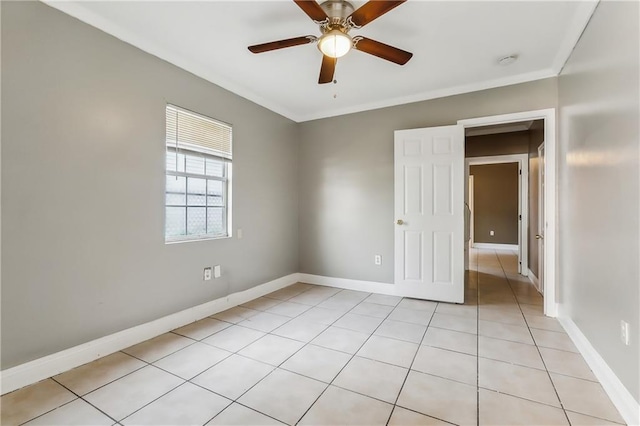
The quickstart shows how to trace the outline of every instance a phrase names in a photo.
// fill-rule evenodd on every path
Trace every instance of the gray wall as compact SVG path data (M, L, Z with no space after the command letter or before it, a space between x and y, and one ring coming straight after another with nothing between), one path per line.
M2 2L2 370L178 311L298 271L297 124L139 50L39 2ZM164 245L164 141L165 104L169 102L233 124L234 139L233 228L243 228L244 238ZM202 282L203 267L222 264L222 279Z
M327 276L391 283L393 279L393 234L394 230L393 159L393 132L397 130L454 124L460 119L556 107L557 99L557 79L553 78L533 82L331 118L302 123L300 127L300 268L302 272ZM382 266L374 266L374 254L382 254Z
M560 286L560 300L566 313L577 325L635 398L640 401L639 304L640 215L639 160L640 151L639 120L639 2L600 2L592 18L559 78L560 168L559 172ZM622 318L631 324L631 346L621 344L619 328Z
M500 164L470 165L470 175L474 176L473 222L474 242L479 243L512 244L518 245L518 219L519 183L518 175L519 167L518 163L501 163ZM490 231L494 231L494 236L490 235Z
M639 400L639 239L638 32L638 3L601 3L559 80L551 79L321 120L298 125L39 3L2 2L2 303L2 365L4 369L296 271L382 282L393 281L393 130L453 124L459 119L552 107L560 103L559 237L560 299L566 311L633 394ZM234 124L234 228L244 228L244 238L168 245L163 243L164 106L167 101ZM631 322L632 346L624 348L617 338L620 318ZM223 278L205 283L200 280L203 266L222 264ZM373 266L373 254L383 254L383 266Z

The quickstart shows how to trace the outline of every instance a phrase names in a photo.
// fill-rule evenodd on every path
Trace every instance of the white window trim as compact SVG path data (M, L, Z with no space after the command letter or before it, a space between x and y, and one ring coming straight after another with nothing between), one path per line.
M194 173L189 173L185 171L177 171L178 168L176 163L176 171L168 170L165 155L165 179L169 176L203 179L209 181L218 181L223 182L223 198L224 202L222 206L224 211L223 222L223 229L226 231L222 234L207 234L207 233L188 235L178 235L166 236L167 218L167 207L172 207L166 203L166 194L167 188L165 182L165 188L164 195L165 199L164 208L164 238L165 244L174 244L188 242L225 239L233 237L232 229L232 155L230 150L228 153L210 152L199 149L196 145L193 150L188 144L169 142L165 138L165 152L172 151L189 155L203 156L223 162L225 171L223 177ZM170 108L192 115L197 116L223 126L228 126L232 133L232 127L228 124L194 112L176 106L171 104L167 104L167 109ZM185 202L185 208L189 207L186 197ZM210 206L194 206L207 208ZM232 139L229 144L232 146Z

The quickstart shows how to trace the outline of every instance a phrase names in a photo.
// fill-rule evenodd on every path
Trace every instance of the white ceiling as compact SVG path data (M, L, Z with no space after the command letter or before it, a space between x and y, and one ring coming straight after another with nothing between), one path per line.
M554 76L559 73L595 8L597 1L428 1L410 0L361 29L351 31L351 35L362 35L413 52L414 56L404 67L354 50L338 61L335 77L337 84L317 85L321 55L314 44L305 45L254 55L247 50L247 46L280 39L319 33L318 28L293 1L48 1L48 4L144 50L298 122L512 84ZM517 53L519 60L506 68L497 64L498 58ZM365 1L353 1L358 8Z

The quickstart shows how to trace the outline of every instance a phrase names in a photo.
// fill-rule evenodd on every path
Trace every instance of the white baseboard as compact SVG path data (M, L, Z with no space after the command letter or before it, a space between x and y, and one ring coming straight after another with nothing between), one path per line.
M538 278L529 268L528 272L528 276L530 280L538 292L542 294L541 288L540 287L540 283Z
M396 295L396 286L392 284L358 280L339 278L322 276L310 274L300 273L298 281L306 283L351 290L370 292L387 295Z
M559 304L555 303L546 303L546 299L545 298L544 309L544 315L547 316L551 317L556 318L558 317L559 309Z
M1 394L4 394L79 366L146 340L214 314L254 299L297 282L300 274L294 273L257 286L250 289L232 294L158 319L58 352L5 370L0 371Z
M603 387L605 391L628 425L636 425L640 424L640 404L634 398L580 330L576 324L569 318L561 315L558 319Z
M483 249L506 250L515 250L517 251L519 247L517 244L508 244L488 243L473 243L472 247L478 249Z
M4 394L79 366L198 320L254 299L297 282L301 282L345 289L392 295L396 294L394 284L329 277L300 273L294 273L240 292L187 309L150 322L97 339L80 345L0 372L1 394ZM559 320L617 408L626 422L631 425L640 424L640 406L570 318L562 317ZM535 275L531 273L532 281Z

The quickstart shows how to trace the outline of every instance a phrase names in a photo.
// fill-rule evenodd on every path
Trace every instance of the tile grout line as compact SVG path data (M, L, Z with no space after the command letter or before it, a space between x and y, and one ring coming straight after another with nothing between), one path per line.
M352 360L354 359L356 355L369 340L373 336L375 332L380 327L393 311L393 308L379 324L369 335L365 341L359 346L351 356L351 357L338 372L328 384L325 388L309 407L305 411L301 417L296 421L296 425L301 421L327 390L332 385L335 380ZM341 317L335 321L336 322L343 317L353 309L356 307L354 306ZM402 299L394 306L394 310L404 299L405 298L400 298ZM370 295L374 293L369 293ZM367 299L365 298L363 301Z
M352 313L350 312L361 303L363 303L366 299L366 298L360 301L362 302L359 303L348 311L347 311L339 318L334 321L334 323L336 322L345 315L349 313ZM370 338L385 320L389 318L387 317L392 313L390 312L383 320L373 333L370 334L369 337ZM370 397L372 396L362 394L358 392L353 391L348 389L345 390L356 393L364 396L378 400L378 399L376 398ZM479 305L480 304L476 303L476 312L480 311L479 310ZM306 347L309 344L314 344L310 341L309 342L305 342L307 343L302 347ZM356 356L356 354L352 354L351 360L352 359ZM479 292L479 285L476 290L478 294ZM431 316L433 317L433 316L436 311L433 311ZM397 303L394 307L394 309L397 308L398 304ZM332 385L343 389L345 389L341 387L336 385ZM363 314L359 314L362 315L368 316L369 315ZM430 325L430 323L427 327L427 330ZM394 410L396 406L394 403ZM360 348L365 344L363 343L364 344L360 346ZM313 405L312 403L312 407L315 403L315 400ZM302 375L302 376L307 377L309 376L306 376ZM424 338L424 333L423 335L423 340ZM330 384L331 384L334 382L332 381ZM298 315L302 315L302 313ZM415 357L414 355L414 359L415 361ZM287 361L283 361L283 363L285 362ZM381 362L383 361L379 361L377 362ZM393 365L395 364L391 364L389 365ZM537 401L533 401L531 402L535 402ZM280 366L276 367L279 368ZM378 401L382 401L382 400L380 400ZM385 401L383 401L383 402L387 402ZM505 276L506 278L506 273ZM296 296L291 296L294 297ZM329 296L332 297L334 296ZM517 303L517 298L516 301ZM321 301L320 304L322 303ZM296 318L298 317L293 317ZM431 318L430 321L431 323ZM426 329L425 332L426 334ZM368 338L367 341L369 340ZM378 360L373 360L376 361ZM413 365L413 360L412 363ZM300 373L295 373L298 374ZM309 378L312 379L314 378ZM397 397L396 400L397 402ZM412 411L414 410L409 410ZM316 304L315 306L317 306ZM330 324L329 326L331 326ZM321 334L320 332L319 334ZM294 338L293 340L295 340ZM281 363L280 365L282 365ZM437 310L437 307L436 308ZM479 319L479 316L478 317ZM366 341L365 342L366 344ZM357 351L356 352L357 354ZM343 368L344 370L344 367ZM339 376L339 373L338 374ZM337 378L337 375L336 376ZM334 379L335 381L335 378ZM405 379L406 381L406 378ZM326 389L325 390L326 392ZM324 391L323 392L324 394ZM308 410L307 411L308 413ZM306 415L306 412L305 413ZM303 416L304 418L304 415Z
M438 301L435 307L429 318L429 320L423 333L420 342L416 351L408 368L405 376L401 386L393 404L393 406L388 418L386 424L388 426L392 416L397 406L397 403L410 373L411 373L413 365L424 340L426 333L437 310L437 307L440 305Z
M92 390L82 395L80 395L68 388L63 383L59 382L53 377L50 378L71 392L78 396L78 398L95 408L106 415L120 425L120 422L139 410L137 410L123 418L119 420L115 420L115 418L96 406L87 399L85 397L100 389L101 389L117 381L133 374L149 366L157 368L183 380L185 380L174 374L159 368L152 364L135 356L129 354L122 351L117 351L140 361L146 364L119 377ZM140 408L143 408L163 396L182 385L180 384L147 404ZM185 346L185 348L192 345L192 344ZM36 419L34 418L28 421ZM61 406L56 408L60 408Z
M559 395L554 382L553 381L550 374L537 342L532 332L530 327L528 326L528 322L521 307L517 296L512 286L511 281L504 270L504 266L501 259L496 251L496 257L497 257L506 279L510 289L514 296L519 309L527 325L528 330L534 343L536 349L545 368L546 373L554 391L563 413L569 425L572 425L565 408L564 404Z
M124 374L85 393L81 395L73 391L62 383L54 378L57 376L81 367L91 363L87 363L69 370L63 372L48 378L53 380L60 385L64 387L76 395L87 402L84 397L117 381L143 369L148 366L152 366L162 370L167 371L156 366L151 362L146 361L138 357L125 352L122 350L113 353L97 359L98 360L117 353L121 353L125 355L147 364L128 372ZM194 341L194 342L152 362L156 362L181 350L191 346L199 341ZM177 374L169 373L177 377ZM31 418L29 421L34 419L38 417ZM189 338L185 336L181 336L181 337ZM188 339L195 340L190 338Z
M308 342L302 342L300 343L304 343L303 346L288 357L277 366L274 367L270 372L249 388L239 396L233 401L246 407L246 406L237 401L243 396L273 373L275 371L280 368L281 365L285 363L285 362L296 354L305 347L311 343L310 341ZM319 307L320 304L342 292L346 290L340 290L329 296L315 305L313 305L308 309L297 316L289 319L288 321L275 328L273 331L283 326L288 323L294 319L298 318L298 317L314 307ZM322 332L318 333L319 336L321 334L333 324L338 321L347 314L354 308L367 298L373 293L368 293L368 295L353 307L346 311L339 317L327 326ZM239 349L236 352L232 353L255 361L257 361L239 354L240 351L259 340L264 336L254 341ZM326 383L310 377L302 375L298 373L291 372L292 374L296 374L319 382L325 384ZM314 405L317 400L316 399L298 421L303 417L310 408ZM272 332L268 332L264 335L271 335L283 338L286 338L286 337L276 335L270 333ZM265 414L254 408L247 407L262 414ZM206 371L213 367L213 366L198 374L196 377L202 374ZM286 339L297 341L295 342L300 342L294 339ZM292 298L298 296L295 295L290 297ZM305 292L303 291L297 295L299 295ZM318 398L325 392L323 391ZM330 384L327 384L326 390ZM285 371L289 371L290 370L282 369ZM266 365L272 366L270 363ZM234 324L239 326L239 324ZM276 419L277 421L281 420ZM308 291L312 289L308 289ZM272 418L272 416L268 416ZM314 340L316 336L315 335ZM288 300L290 299L285 299ZM293 303L295 302L290 302ZM261 311L264 312L266 311ZM322 324L325 325L327 324Z
M401 302L408 298L400 298L400 301L394 305L378 304L381 306L387 306L391 307L390 312L383 318L378 317L364 313L358 313L356 314L369 318L374 318L380 320L380 322L367 337L354 353L350 354L336 349L328 348L312 343L312 341L331 327L335 327L343 330L347 330L356 332L356 330L333 325L348 314L355 315L354 310L363 303L374 303L365 301L376 293L367 293L367 295L329 324L321 324L325 328L309 340L303 341L284 336L273 334L276 330L297 319L313 308L332 309L320 307L319 305L347 290L340 290L332 294L314 305L308 305L303 303L297 303L308 307L305 311L299 313L295 316L291 317L267 311L266 309L271 309L284 303L296 303L298 302L289 302L290 299L301 295L318 287L325 287L323 286L313 286L291 296L287 299L278 299L262 296L273 301L278 301L278 303L263 310L248 308L258 312L256 315L260 313L267 313L284 317L289 317L286 321L268 332L247 327L239 324L249 318L243 318L237 323L218 319L211 316L207 317L229 324L229 326L217 331L202 338L198 339L182 335L173 330L166 332L178 336L192 340L192 342L151 362L142 359L123 351L116 351L141 361L144 365L129 372L86 393L82 396L68 388L53 377L50 377L53 381L77 397L76 398L51 410L27 420L27 422L32 421L79 399L86 403L115 422L114 418L84 398L92 393L117 381L143 369L148 366L153 366L159 370L176 377L182 382L133 412L129 414L120 421L124 420L187 383L191 384L221 397L230 402L221 410L209 420L209 422L226 410L235 403L273 419L281 421L273 417L258 410L241 403L237 401L248 392L269 376L275 371L280 369L321 383L326 386L320 394L308 408L296 423L300 421L311 410L326 391L331 386L345 390L375 400L392 405L391 412L387 421L389 423L397 406L417 413L424 414L414 410L399 406L397 403L411 371L417 357L418 352L423 345L426 334L430 328L445 330L453 332L465 332L433 326L432 322L441 304L437 304L433 311L430 312L430 316L412 359L394 403L390 403L381 399L339 386L334 383L337 378L356 356L384 364L399 367L395 364L384 361L377 360L356 354L370 341L380 327L387 321L398 321L404 324L422 325L422 324L400 320L391 320L390 317L396 309L398 309ZM192 382L192 380L234 355L255 361L261 362L260 360L247 357L239 353L241 351L260 340L267 335L275 336L303 344L299 349L290 354L281 362L277 365L265 364L273 367L269 373L235 399L229 398L205 387ZM282 366L289 360L309 345L350 355L349 359L329 383L292 371L288 370ZM228 355L218 361L214 364L189 379L185 379L165 369L154 364L176 353L195 345L197 343L203 343L215 348L228 352ZM202 341L235 325L244 328L264 333L265 334L232 352L204 342ZM498 253L494 252L493 254L497 259L505 281L508 286L511 293L514 297L519 310L524 319L528 332L532 339L556 394L566 418L569 422L567 411L575 412L572 410L567 410L560 399L550 374L540 350L540 348L533 337L533 333L516 292L512 280L506 272L503 262ZM476 261L474 274L476 275L476 293L477 299L475 304L476 318L476 360L477 372L476 376L477 406L477 425L480 421L479 415L480 409L479 393L480 389L486 389L479 386L479 363L480 359L479 348L479 326L480 290L479 275L480 263ZM556 408L559 407L541 402L505 393L513 397ZM396 340L416 344L416 341L409 341L387 336L378 336ZM571 377L593 383L593 381L558 373L563 376ZM555 350L571 353L575 352L552 348ZM510 362L499 360L494 361L517 365ZM524 367L540 370L542 369L526 366L521 366ZM458 382L458 380L450 379L442 377L444 379ZM505 325L501 322L488 320L492 322ZM460 315L448 314L457 317L465 317ZM435 377L441 377L437 375L426 373ZM553 330L540 329L546 331L555 331ZM424 344L424 346L438 347ZM451 349L440 348L444 350L449 350ZM194 321L188 325L198 322ZM458 352L467 355L469 355L463 352ZM493 391L491 388L486 390ZM472 335L472 333L465 333Z
M76 398L72 399L72 400L62 404L43 413L38 415L18 424L20 426L25 425L30 422L37 419L42 417L58 409L66 406L76 401L80 400L87 403L98 411L106 416L114 422L114 424L118 422L113 417L104 412L100 409L92 404L84 400L81 396L64 385L56 380L52 377L47 378L41 381L42 382L50 379L74 395Z
M604 422L607 422L613 425L627 426L627 424L625 423L620 423L607 419L589 414L580 413L580 412L573 410L565 409L566 412L569 412L574 414L578 414L582 416L588 417L592 417L593 419L600 420Z
M303 349L308 345L310 345L325 349L334 351L349 355L352 357L345 363L345 367L344 367L338 372L334 378L335 379L351 360L357 356L361 358L387 365L394 366L392 367L405 368L394 364L384 361L377 360L375 359L360 355L357 355L358 350L366 343L368 339L367 338L360 346L356 352L357 353L350 354L352 353L344 352L336 349L328 348L323 347L325 346L320 346L316 344L312 343L312 341L307 342L300 350L296 351L296 353ZM292 355L286 360L281 363L277 368L305 377L312 380L319 381L323 383L327 383L327 384L356 394L382 402L386 404L390 404L395 406L395 404L390 403L387 401L363 393L334 384L333 381L329 383L325 382L322 381L312 377L294 371L288 370L287 369L282 367L282 363L283 364L289 359L295 355L295 353ZM350 310L344 313L341 317L336 319L334 323L338 321L345 315L349 313L359 305L365 301L366 299L363 300L363 301L359 303ZM370 318L381 319L383 320L378 327L380 327L388 318L383 319L379 317L374 317L364 314L355 314L357 315L361 315L366 316ZM411 342L404 340L388 337L390 339L397 340L401 342L411 343L420 345L420 344L415 342ZM355 330L351 330L351 329L334 326L343 330L354 331L355 333ZM394 309L398 306L396 305L392 311L387 314L387 316L392 314ZM378 329L376 328L369 336L369 337L373 336L373 334ZM414 324L416 323L403 322L406 324ZM423 339L426 332L426 327L425 330L423 334ZM431 315L432 317L435 312L434 310L432 313L431 311ZM331 327L333 323L329 325L328 324L327 328ZM389 305L380 305L383 306L391 306ZM244 356L240 354L237 355L245 357ZM365 334L366 333L358 332L359 333ZM293 339L287 338L291 340L296 340L294 339ZM441 376L437 376L433 375L436 377L440 377ZM322 334L322 332L318 334L318 335ZM383 337L387 337L385 336L380 336ZM281 337L283 336L278 336ZM415 355L414 358L415 360Z
M171 330L164 334L170 333L177 336L188 339L194 341L187 345L169 353L153 361L147 361L134 355L128 353L123 350L115 352L114 353L120 352L127 356L129 356L146 364L119 377L111 381L95 388L88 392L83 395L80 395L65 386L61 383L54 379L54 376L50 377L53 381L69 391L77 397L69 402L56 407L50 410L35 417L28 419L25 423L26 423L51 412L76 400L79 399L85 402L99 411L104 414L115 422L118 423L127 418L151 404L158 400L179 387L184 385L185 383L189 383L196 386L220 396L228 400L233 401L219 413L216 416L226 409L230 405L235 402L240 404L237 400L250 390L256 385L270 375L290 358L298 352L312 342L302 342L300 343L304 343L302 347L291 355L281 363L277 366L257 383L246 391L244 393L234 400L231 399L223 395L217 393L209 389L192 382L191 381L196 377L200 375L227 359L233 355L237 355L249 359L254 360L238 353L243 349L261 339L263 336L255 340L240 348L234 352L221 348L211 345L210 346L230 352L230 354L213 365L199 373L190 379L185 379L161 367L155 365L155 363L172 355L197 343L202 343L207 344L203 340L229 328L235 325L252 330L262 332L262 330L251 329L251 328L240 325L239 323L244 321L249 318L244 318L237 323L232 323L228 321L221 320L214 318L212 319L230 324L229 327L226 327L200 339L196 339L191 337L182 335ZM109 415L105 412L90 402L86 399L84 397L94 392L130 375L147 367L150 366L173 376L181 380L182 382L156 398L119 420L115 420L115 418ZM286 322L278 326L272 331L283 326L293 320L297 318L301 315L309 310L314 308L331 298L344 291L344 289L336 292L332 294L316 304L312 305L308 309L294 317L289 318ZM330 327L336 322L349 313L356 307L370 297L374 293L368 293L364 298L360 300L357 304L345 312L339 317L331 323L327 325L323 331L317 334L320 334ZM282 299L268 298L271 300L277 300L280 302L265 309L270 309L283 303L294 297L298 296L306 292L318 287L326 287L313 285L309 288L289 297L289 299ZM389 313L380 323L373 332L375 332L397 306L400 302L397 303ZM291 339L287 337L275 335L270 332L264 332L266 337L266 335L271 335L299 342L299 341L295 339ZM245 309L251 309L259 312L260 313L270 313L265 310L262 310L250 308ZM369 340L368 338L360 347L358 350ZM355 355L354 353L349 361L351 361ZM285 317L283 315L275 314L271 313L273 315L277 315ZM319 380L308 377L310 379L318 381ZM187 326L196 322L196 321L186 325ZM372 332L369 336L369 339L373 334ZM253 410L258 412L260 411L250 408ZM391 306L389 305L381 305L384 306ZM205 318L212 318L209 316ZM298 374L300 373L295 373L291 372L294 374ZM154 338L146 340L152 340ZM271 366L273 365L267 364L265 364ZM308 376L300 375L306 377ZM366 315L367 317L371 316ZM74 370L72 369L67 371ZM274 417L268 416L272 418Z
M194 339L190 337L181 335L177 333L173 333L173 330L169 331L169 333L192 340L194 341L188 345L178 349L154 361L150 362L147 361L130 354L123 351L118 351L141 361L148 365L146 365L124 375L114 380L95 389L90 392L86 393L84 396L88 395L99 389L104 387L114 382L132 374L135 372L140 370L148 366L154 367L179 379L183 381L182 383L172 388L168 391L159 396L131 413L127 415L123 418L119 420L114 420L117 424L129 417L163 397L186 383L190 383L194 385L198 386L198 385L175 374L162 368L155 365L153 363L157 362L182 350L194 345L199 342L205 339L226 329L230 327L226 327L226 328L213 333L211 335L207 336L200 340ZM223 396L201 386L198 387L208 390L206 391L212 392L217 395L219 395L229 400L227 397ZM82 396L79 396L79 399L81 399L92 406L95 406L92 404ZM109 417L109 418L114 419L114 418L101 410L97 407L94 407ZM235 352L230 355L219 361L215 365L216 365L236 353ZM205 371L209 369L209 368L198 374L202 374ZM191 325L198 321L194 321ZM238 349L240 350L245 349L244 348ZM231 325L237 325L236 323ZM303 293L304 291L300 293L299 294ZM250 344L254 342L248 343ZM236 401L232 401L232 403L234 402ZM34 419L28 420L30 421ZM60 384L63 386L65 385ZM260 311L263 312L265 311ZM248 327L243 327L246 328Z
M520 399L532 402L536 404L543 405L554 408L558 409L559 407L552 405L548 403L538 401L527 398L509 393L503 392L488 388L480 387L479 385L479 389L481 389L493 392L510 396L514 398ZM498 254L495 252L491 253L497 258L504 276L506 284L509 285L509 289L514 295L515 303L518 304L517 296L511 287L508 277L500 261ZM489 359L498 362L506 364L519 366L536 370L543 371L542 369L526 366L521 365L506 361L500 360L493 360L492 358L482 357L478 357L480 358ZM478 286L478 291L479 293L480 286ZM521 313L524 318L524 314L521 311ZM530 346L536 346L535 345L528 345ZM500 340L505 340L503 339L497 339ZM522 343L520 342L514 342L517 343ZM545 369L546 372L546 366Z
M262 412L259 410L245 405L240 402L239 403L239 399L260 383L269 376L280 367L278 366L274 366L270 364L264 363L242 355L239 352L249 346L266 336L271 335L283 338L285 337L271 334L271 332L262 332L266 334L240 348L236 351L231 353L225 360L235 355L254 361L273 367L272 370L236 398L232 399L226 396L220 394L191 381L217 365L224 360L222 360L199 373L187 381L188 382L195 385L221 396L227 399L232 401L230 404L210 419L207 421L209 422L226 410L228 407L234 403L241 405L246 408L250 409L275 420L281 422L280 420L267 414ZM293 317L284 323L271 330L272 331L288 323L298 317ZM307 345L305 344L297 351L289 357L283 361L280 365L288 360L292 356ZM312 289L310 288L306 290L290 297L291 298L295 297L304 293ZM236 325L240 327L247 328L256 331L261 331L242 326L238 323L232 325ZM332 297L336 294L340 293L340 290L332 295L327 298L327 299ZM318 305L312 305L307 311L317 306ZM282 300L280 302L284 302L290 299ZM266 309L279 305L277 304ZM263 313L267 311L259 311ZM305 311L298 315L302 315ZM210 346L218 348L213 345ZM291 340L296 340L294 339L288 339ZM277 300L273 299L269 298L272 300ZM252 309L251 307L247 309ZM276 313L272 315L277 315Z
M531 402L540 405L542 405L557 409L560 409L565 411L576 412L572 410L568 410L564 409L562 405L560 407L547 403L504 392L497 391L493 389L481 387L479 388L489 391L506 395L519 399ZM536 370L541 371L546 371L549 375L548 371L543 361L543 366L545 366L543 369L522 365L511 362L500 360L495 360L491 358L484 357L480 357L480 358L492 360L498 362L522 367ZM504 274L506 283L509 285L509 289L514 295L516 300L516 304L521 305L515 295L515 293L511 287L511 284L505 271L501 262L501 268ZM553 373L564 376L586 381L592 383L596 383L592 381L559 373ZM556 350L569 353L574 353L576 352L566 351L559 349L553 348L549 348ZM610 422L610 420L604 419L599 418L591 415L586 415L588 416ZM521 314L527 319L524 313L520 307ZM488 337L493 339L504 340L499 338ZM498 253L495 253L496 257L499 259ZM531 335L531 328L527 326ZM534 338L534 345L528 345L531 346L536 346ZM542 356L539 353L541 360L543 360ZM532 306L539 306L537 305L530 305ZM550 330L543 330L546 331L552 331ZM514 342L517 343L522 343L520 342ZM558 399L560 401L559 396ZM531 304L524 304L529 305Z
M77 394L80 399L87 395L112 383L120 379L130 375L150 365L152 365L145 361L121 351L117 351L110 355L117 353L122 353L125 355L135 359L144 363L144 365L118 377L83 394L82 395L78 394L70 389L69 390L75 394ZM66 388L64 384L54 378L58 375L50 377L54 381L62 386ZM66 370L71 372L73 370ZM64 372L59 374L64 374ZM90 364L88 363L83 365Z
M256 360L247 357L239 354L239 352L262 338L267 335L271 335L271 332L263 332L265 334L257 339L240 348L234 352L221 348L211 345L210 346L230 352L228 356L202 371L197 374L193 377L185 381L185 383L189 383L193 385L220 396L226 399L231 401L228 405L215 415L206 422L205 424L211 421L216 417L226 410L227 408L235 403L240 405L248 409L252 410L279 422L281 421L273 417L254 408L249 407L239 402L240 398L254 387L263 380L270 375L279 367L270 364L262 363L274 368L266 375L255 384L249 388L244 392L236 398L233 399L207 388L192 381L194 379L234 355L240 356L249 360L256 361ZM237 323L230 323L231 325L202 339L203 340L231 327L235 325L240 327L262 332L262 330L257 330L242 326L239 323L249 318L245 318ZM275 307L289 299L285 299L285 300L269 298L269 299L274 300L278 300L281 302L268 308L269 309ZM312 289L312 288L307 289L290 297L291 298L295 297L304 293ZM298 317L293 317L287 321L276 328L276 329L288 323ZM247 309L252 309L263 313L267 312L258 309L246 308ZM313 309L313 306L308 309L307 310ZM169 374L174 374L168 371L167 371ZM305 311L298 315L298 316L305 312ZM278 315L277 313L272 315ZM222 319L218 321L223 321ZM277 337L282 337L281 335ZM293 338L289 340L294 340ZM203 342L201 343L208 344ZM259 314L253 315L255 316Z
M188 382L182 378L178 378L183 381L183 382L173 387L166 392L163 393L149 402L132 412L126 415L126 416L119 420L117 420L118 425L119 424L123 421L156 401L173 391ZM176 377L179 377L174 374L170 373L169 373ZM88 403L89 401L84 400Z

